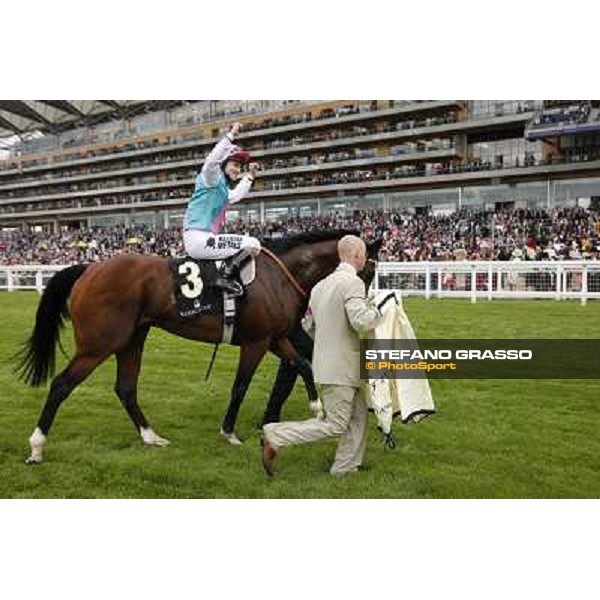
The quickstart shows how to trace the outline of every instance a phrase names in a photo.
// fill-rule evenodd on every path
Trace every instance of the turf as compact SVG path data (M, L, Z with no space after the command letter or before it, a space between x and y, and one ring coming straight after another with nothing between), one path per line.
M209 383L203 381L212 347L182 340L154 329L147 343L140 384L140 402L156 432L172 440L169 448L145 448L113 392L115 364L112 360L101 366L62 406L45 449L45 464L26 468L27 439L35 424L47 390L27 388L12 375L9 358L19 344L29 333L39 296L34 293L0 293L0 498L339 498L459 498L600 497L600 382L595 380L431 381L438 414L415 426L395 425L397 449L385 451L371 416L366 470L343 478L332 478L327 472L336 446L333 440L285 450L277 459L277 476L270 480L263 474L255 425L261 415L274 378L276 360L269 356L258 370L240 414L237 433L247 441L243 447L232 447L217 435L235 370L238 349L222 347ZM584 307L574 302L538 301L496 301L471 304L467 301L406 299L405 306L419 337L582 337L600 337L600 303L591 302ZM309 417L304 390L298 384L283 413L289 420ZM73 348L69 330L63 337L68 352Z

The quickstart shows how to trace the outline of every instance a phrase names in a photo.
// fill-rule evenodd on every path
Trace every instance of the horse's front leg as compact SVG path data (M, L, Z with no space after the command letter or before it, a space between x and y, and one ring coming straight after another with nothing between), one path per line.
M235 425L238 413L241 405L256 369L269 348L270 340L269 338L241 346L238 367L234 383L231 392L230 402L222 424L221 433L232 445L241 445L242 443L235 433Z
M303 379L307 392L311 409L315 416L321 418L323 415L323 407L316 388L310 361L299 353L288 338L284 338L274 342L271 349L275 353L281 358L288 361L297 369L298 373Z

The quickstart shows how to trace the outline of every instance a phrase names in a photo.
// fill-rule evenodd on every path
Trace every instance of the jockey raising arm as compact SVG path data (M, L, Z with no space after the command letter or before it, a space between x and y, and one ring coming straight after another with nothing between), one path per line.
M239 123L235 123L231 128L230 132L216 145L206 158L202 168L201 175L207 187L216 187L223 172L228 176L225 170L224 161L239 159L240 162L247 162L250 158L249 154L233 144L235 137L239 133L241 126ZM249 172L242 177L236 187L229 191L229 203L236 203L243 199L249 192L256 175L257 167L257 163L250 163ZM239 168L235 176L239 178Z
M233 143L241 128L241 123L235 123L225 137L219 141L206 158L201 171L196 178L195 189L187 207L184 223L184 246L187 253L194 258L221 260L237 255L231 262L225 262L222 273L227 277L248 255L255 256L260 250L260 243L255 237L233 234L220 234L229 205L237 203L248 195L258 170L258 163L251 163L246 174L242 175L242 166L250 161L250 154ZM226 289L231 286L222 278L217 285Z

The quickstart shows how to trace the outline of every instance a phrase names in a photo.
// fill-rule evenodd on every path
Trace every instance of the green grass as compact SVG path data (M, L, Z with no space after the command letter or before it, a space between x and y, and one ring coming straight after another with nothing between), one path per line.
M176 498L199 497L223 498L334 497L416 498L463 497L600 497L600 381L517 380L431 381L438 414L415 426L394 425L398 444L396 451L384 451L374 420L370 416L366 471L337 480L327 473L336 446L333 440L285 450L277 459L278 475L270 480L263 474L255 425L261 415L274 378L275 359L269 356L259 369L240 412L238 433L247 443L238 449L227 444L217 435L235 370L238 349L222 347L210 382L203 382L212 347L179 339L154 329L147 343L140 384L140 402L156 432L172 440L170 448L145 448L113 392L115 364L112 360L100 367L63 405L45 448L45 464L26 468L27 440L36 422L47 390L27 388L13 377L8 360L20 341L29 334L39 296L33 293L1 293L0 298L0 497L34 498ZM536 301L497 301L472 304L462 300L407 300L404 304L419 337L600 337L600 303L591 302L585 308L574 302ZM283 413L289 420L309 417L304 389L298 384ZM72 349L70 332L63 336L68 350Z

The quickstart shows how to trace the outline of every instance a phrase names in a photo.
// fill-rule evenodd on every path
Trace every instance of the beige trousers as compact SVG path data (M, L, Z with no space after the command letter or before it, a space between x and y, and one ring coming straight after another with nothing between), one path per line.
M329 437L340 437L334 463L330 472L334 475L340 475L351 471L362 464L366 446L367 430L367 408L358 388L334 385L324 385L322 397L326 415L325 420L311 419L305 421L273 423L264 426L265 437L276 450L286 446L306 443Z

